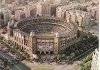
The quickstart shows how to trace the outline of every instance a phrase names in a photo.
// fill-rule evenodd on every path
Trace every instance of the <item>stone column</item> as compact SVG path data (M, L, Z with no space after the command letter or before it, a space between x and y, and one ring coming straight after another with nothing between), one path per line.
M32 49L32 53L36 54L36 38L34 37L29 37L29 47Z
M31 36L29 38L29 47L30 49L28 53L29 53L31 59L33 59L33 54L36 54L36 38Z
M30 58L31 56L33 60L33 57L34 59L33 54L36 54L36 41L37 43L36 39L35 34L34 32L30 32L29 41L29 46L31 50L30 51Z
M59 34L57 33L56 32L56 37L54 39L54 54L56 54L56 56L59 52L59 50L61 46L61 39Z

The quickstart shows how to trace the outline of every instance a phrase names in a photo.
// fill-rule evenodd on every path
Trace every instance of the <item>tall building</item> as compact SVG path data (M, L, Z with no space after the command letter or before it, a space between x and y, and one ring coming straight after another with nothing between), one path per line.
M25 4L25 2L29 2L29 0L15 0L15 3L18 4Z
M7 24L10 19L11 15L11 11L9 9L1 8L0 11L0 24Z
M94 3L99 4L99 0L90 0Z
M58 4L58 6L61 2L61 0L54 0L54 4Z
M25 14L24 11L20 10L16 10L18 11L15 11L15 18L14 16L15 20L17 20L17 21L25 18Z
M62 5L57 7L56 10L56 17L63 17L63 13L66 11L73 9L78 9L76 8L80 7L80 3L76 2L71 2L67 5Z
M68 10L70 11L66 11L66 19L68 23L73 22L73 23L77 22L83 26L86 25L90 24L91 20L90 17L91 19L91 14L90 13L78 10Z
M18 5L20 1L19 0L15 0L15 3Z
M66 5L70 0L54 0L54 4L58 5L63 4L61 5Z
M51 4L47 3L44 2L46 1L42 2L38 2L36 6L36 14L42 16L51 16Z
M28 5L25 5L24 8L25 15L26 17L35 16L36 14L36 6L33 2L29 2L31 3L28 3Z
M99 5L91 5L87 7L87 11L92 14L92 16L95 20L99 21L99 15L98 17L99 13Z
M29 5L26 5L24 8L25 16L28 17L30 16L30 12L31 10Z
M38 15L42 16L42 7L41 2L38 2L36 6L36 15Z
M81 2L79 3L84 3L90 0L78 0Z
M16 0L3 0L2 3L5 4L10 4L14 2Z

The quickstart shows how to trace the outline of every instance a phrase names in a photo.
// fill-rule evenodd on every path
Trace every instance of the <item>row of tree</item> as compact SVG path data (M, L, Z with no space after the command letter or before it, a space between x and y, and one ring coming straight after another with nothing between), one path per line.
M4 44L6 46L7 46L9 50L7 50L13 54L13 55L17 55L16 56L19 60L28 59L29 59L29 56L27 52L25 51L21 52L23 51L19 48L18 44L15 44L11 41L6 41L2 39L4 38L0 37L0 42Z
M96 46L95 45L97 45L98 43L97 37L95 37L93 36L93 37L87 38L85 40L80 41L70 46L70 47L66 48L66 50L65 51L61 51L62 53L61 53L58 55L57 60L58 60L58 62L62 62L62 61L69 61L77 57L80 55L84 53L90 49ZM96 40L96 41L95 40ZM95 42L94 41L95 41Z
M95 45L97 45L98 44L98 40L97 41L95 41L97 39L97 37L94 37L94 36L81 41L76 43L75 44L67 48L65 54L70 57L70 60L73 59L75 57L79 56L81 54L89 50L89 49L91 49L92 47L95 47ZM95 41L95 42L94 41ZM94 43L93 42L94 42Z

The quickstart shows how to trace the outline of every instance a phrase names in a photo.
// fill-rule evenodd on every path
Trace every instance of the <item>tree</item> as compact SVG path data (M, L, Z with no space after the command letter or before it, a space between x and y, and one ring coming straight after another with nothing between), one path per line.
M17 43L15 46L15 50L16 48L18 51L19 48Z
M66 51L66 55L70 55L70 52L68 51Z
M27 52L23 52L23 57L26 59L28 59L29 55Z
M79 50L81 54L82 52L83 54L83 50L82 49Z
M74 53L75 49L74 46L73 48L72 46L71 51L73 51Z
M67 56L66 59L69 60L70 60L70 56Z
M79 50L76 50L75 53L77 55L81 54L80 53Z
M91 61L87 61L89 62L85 63L84 70L90 70L91 68Z
M83 61L85 63L88 61L92 60L92 54L90 54L90 55L86 57Z
M90 70L91 68L92 56L92 52L90 55L86 57L80 65L81 66L80 70Z
M75 57L75 53L74 52L70 54L70 57L71 59Z

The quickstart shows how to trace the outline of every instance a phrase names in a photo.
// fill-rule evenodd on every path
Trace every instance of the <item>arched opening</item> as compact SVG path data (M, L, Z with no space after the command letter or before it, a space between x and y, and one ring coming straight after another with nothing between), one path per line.
M64 12L64 19L66 19L66 12Z
M0 18L3 19L4 19L4 14L2 13L0 13Z
M30 11L30 16L35 16L35 11L33 10Z
M50 51L51 56L53 53L53 51Z
M49 54L48 50L47 52L46 50L46 54Z
M37 51L37 54L40 54L40 51Z
M79 22L77 21L76 21L78 26L79 26Z
M41 55L44 55L44 51L43 52L42 50Z
M81 34L81 31L79 30L77 30L77 38L80 38Z

